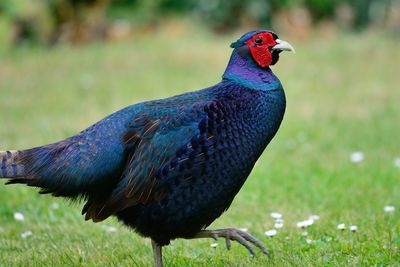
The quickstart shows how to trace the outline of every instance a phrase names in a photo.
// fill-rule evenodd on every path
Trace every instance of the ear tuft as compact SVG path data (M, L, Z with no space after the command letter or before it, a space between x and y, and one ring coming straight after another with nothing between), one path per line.
M244 44L238 40L239 41L236 41L230 44L230 47L233 48L237 48L241 46L242 45Z

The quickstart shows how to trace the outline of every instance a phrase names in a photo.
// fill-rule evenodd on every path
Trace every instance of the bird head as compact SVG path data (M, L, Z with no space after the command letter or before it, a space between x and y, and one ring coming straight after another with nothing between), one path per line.
M288 51L295 52L294 48L289 43L278 38L278 37L274 32L266 30L260 30L256 31L252 31L245 34L239 39L235 42L231 44L231 47L237 50L238 53L243 57L251 57L255 62L259 66L263 68L276 64L279 59L279 54L283 51Z

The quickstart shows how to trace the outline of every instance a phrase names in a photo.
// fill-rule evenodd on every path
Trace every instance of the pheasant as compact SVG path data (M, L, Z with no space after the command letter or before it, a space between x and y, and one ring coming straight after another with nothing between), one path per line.
M135 104L112 114L76 135L55 143L25 150L0 152L0 177L9 179L7 184L23 184L40 188L40 193L75 199L86 199L82 212L86 220L100 222L111 216L115 216L124 224L130 227L142 236L151 238L155 266L162 266L162 248L177 238L225 238L228 250L232 239L244 246L254 255L256 245L264 254L269 253L262 243L246 232L233 228L205 230L211 223L227 210L250 173L256 161L278 130L284 115L286 103L283 88L278 78L272 73L270 66L276 64L282 51L295 51L289 43L279 39L273 31L257 30L245 34L230 46L234 49L221 81L214 86L164 99Z

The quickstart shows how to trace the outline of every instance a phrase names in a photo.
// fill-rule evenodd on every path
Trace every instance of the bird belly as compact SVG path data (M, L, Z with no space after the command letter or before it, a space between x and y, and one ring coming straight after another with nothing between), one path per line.
M243 164L238 168L233 169L228 167L223 170L217 171L210 171L210 175L205 175L195 178L195 181L191 183L183 183L177 186L159 202L150 203L146 205L142 204L125 210L118 214L118 218L135 229L139 233L144 236L149 237L161 244L167 244L173 239L183 237L191 237L209 225L225 211L227 210L249 174L253 164Z

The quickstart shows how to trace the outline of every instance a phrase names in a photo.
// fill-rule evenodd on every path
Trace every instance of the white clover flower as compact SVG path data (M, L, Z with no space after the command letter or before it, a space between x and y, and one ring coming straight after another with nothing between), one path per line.
M350 231L355 232L359 229L358 228L357 225L351 225L349 228Z
M400 157L396 158L395 157L394 163L396 167L400 168Z
M314 224L314 220L312 219L306 219L308 220L301 221L296 224L297 227L300 228L305 228L310 226Z
M308 219L304 221L306 227L310 226L314 224L314 220L312 219Z
M343 223L339 224L338 223L337 228L338 230L342 230L346 229L346 225Z
M275 222L274 227L275 228L277 228L278 229L283 227L284 225L284 223L282 222Z
M309 244L311 244L313 241L310 239L306 239L306 243Z
M32 231L28 230L26 231L25 231L20 234L21 238L25 238L24 239L32 235Z
M320 219L320 216L318 215L312 215L308 218L314 221L316 221Z
M23 214L19 212L15 212L14 215L14 219L18 221L24 221L24 219L25 219Z
M105 226L105 228L104 228L106 232L112 233L117 232L117 228L116 228L112 226Z
M218 243L214 243L210 244L210 247L215 248L218 246Z
M265 235L268 237L272 237L276 235L277 234L277 230L273 229L271 230L269 230L265 232Z
M388 205L384 207L384 211L388 213L393 213L395 211L395 207L393 206Z
M280 218L279 219L275 219L275 223L282 223L283 224L284 223L284 219Z
M282 218L282 214L278 212L272 212L270 215L272 218L276 220L277 219L281 219Z
M355 163L359 163L363 161L364 159L364 154L365 153L361 152L357 151L359 152L353 152L350 157L351 161L351 162Z

